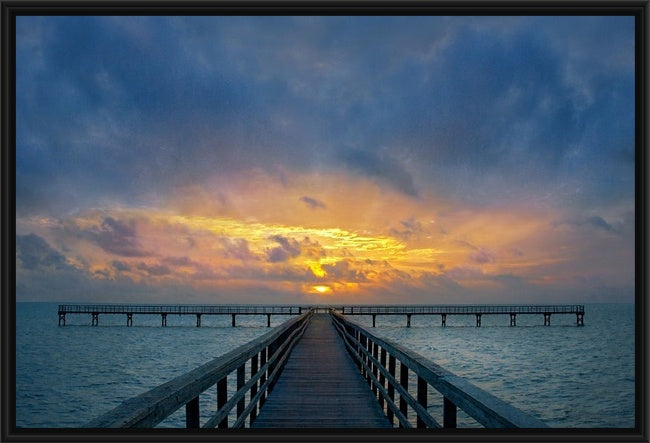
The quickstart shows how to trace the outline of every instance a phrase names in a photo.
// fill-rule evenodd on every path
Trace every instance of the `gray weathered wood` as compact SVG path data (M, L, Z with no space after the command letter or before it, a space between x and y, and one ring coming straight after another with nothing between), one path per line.
M273 391L268 396L266 402L261 408L252 427L257 428L287 427L296 428L315 427L319 428L342 427L362 428L383 427L391 426L345 349L344 343L338 338L328 315L314 314L301 340L294 348Z
M348 319L336 312L332 312L333 316L344 324L348 324L362 331L364 336L386 349L389 354L394 356L404 365L414 372L457 406L462 409L484 426L491 428L509 428L513 427L524 428L543 428L547 427L543 422L470 383L465 379L459 377L415 352L387 339L381 338L371 333L358 324ZM389 371L379 367L380 371L389 378ZM366 357L372 360L372 355L366 353ZM395 384L395 389L399 389L399 384ZM352 335L346 335L349 339ZM393 381L389 379L389 383Z
M258 338L195 369L133 398L127 400L114 409L87 423L84 427L88 428L153 427L181 407L236 369L298 323L305 320L312 314L308 312L302 315L291 319Z

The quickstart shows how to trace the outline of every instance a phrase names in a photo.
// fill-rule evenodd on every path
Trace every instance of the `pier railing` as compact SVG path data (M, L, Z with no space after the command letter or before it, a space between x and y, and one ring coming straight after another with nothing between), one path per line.
M416 427L443 428L457 428L457 411L459 407L486 428L546 428L546 424L505 402L418 354L390 340L378 337L334 310L330 313L335 327L344 341L347 348L391 422L397 419L399 426L405 428L412 427L409 417L409 410L416 414ZM443 396L443 424L439 423L428 411L428 389L429 385ZM409 388L409 370L417 375L415 398ZM399 402L395 397L399 394Z
M247 419L254 421L258 411L272 389L293 347L301 337L312 315L312 310L299 316L292 318L266 334L187 373L124 402L119 406L86 424L85 428L149 428L154 427L180 408L186 406L186 428L237 427L244 427ZM217 402L215 414L204 425L200 424L199 396L215 385L217 390ZM228 399L228 375L236 371L236 392ZM236 407L236 417L234 423L229 423L229 414ZM246 376L246 366L250 367L250 376ZM245 403L249 394L249 403Z
M352 315L385 314L385 315L398 314L499 314L507 314L512 313L516 314L573 313L584 313L584 305L393 305L376 306L364 305L348 305L338 308L342 313Z

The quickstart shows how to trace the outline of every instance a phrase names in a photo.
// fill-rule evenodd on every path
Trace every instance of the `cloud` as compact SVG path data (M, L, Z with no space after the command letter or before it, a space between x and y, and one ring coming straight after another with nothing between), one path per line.
M403 229L401 230L394 228L390 228L390 234L403 240L408 240L422 233L423 231L423 227L421 223L416 220L414 216L412 216L407 219L400 221L400 223Z
M111 263L114 269L115 269L122 272L129 271L131 270L131 266L127 263L117 260L115 260L111 262Z
M137 264L137 269L144 271L151 276L162 276L171 274L172 270L168 266L159 264L149 265L143 262Z
M60 271L73 269L67 262L66 257L54 249L41 237L33 233L25 235L16 235L16 249L17 257L20 261L24 269L35 271L41 270L45 271L50 270Z
M355 283L368 281L366 273L361 269L356 268L354 260L341 260L331 264L324 264L320 267L326 272L328 280L329 279L339 280L349 282L355 282Z
M270 239L280 244L280 246L267 250L267 260L273 263L286 261L299 255L301 251L300 244L294 239L278 235L270 237Z
M610 224L605 221L602 217L598 216L592 216L587 219L587 222L591 224L591 225L595 227L603 230L607 232L613 232L616 230Z
M244 261L258 260L258 257L250 251L248 241L243 238L231 238L223 237L218 240L223 249L222 251L225 257L232 258Z
M300 198L300 201L304 202L309 208L314 209L326 209L326 207L325 203L312 197L304 196Z
M89 229L81 231L86 237L95 243L107 252L121 256L128 257L142 257L150 255L150 252L145 251L138 240L135 228L134 223L123 222L110 217L105 217L100 227L95 226Z
M474 251L469 254L469 258L472 262L480 264L489 263L493 263L495 260L495 254L486 248L485 247L481 247Z
M353 171L359 172L375 179L381 183L388 184L396 190L405 194L411 197L417 197L418 195L412 176L408 173L400 162L385 151L379 152L357 149L348 149L339 153L341 162L347 167Z
M579 218L567 219L558 221L554 221L550 224L554 227L565 225L578 227L587 226L609 233L619 233L619 230L600 216L596 215L592 216L588 216L583 218Z

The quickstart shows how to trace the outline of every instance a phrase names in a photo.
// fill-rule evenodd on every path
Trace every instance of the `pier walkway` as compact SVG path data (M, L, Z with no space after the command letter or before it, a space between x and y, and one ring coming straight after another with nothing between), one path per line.
M400 344L376 335L332 308L314 308L293 317L259 337L186 373L125 401L120 405L87 423L84 428L153 428L184 406L187 428L409 428L454 428L458 426L457 414L459 409L485 428L522 428L537 429L547 427L543 422ZM216 388L216 400L206 401L206 391ZM201 415L200 408L207 408Z
M337 334L328 314L314 314L301 340L295 347L283 370L282 374L252 426L254 428L387 428L392 427L358 369L346 351L344 343Z

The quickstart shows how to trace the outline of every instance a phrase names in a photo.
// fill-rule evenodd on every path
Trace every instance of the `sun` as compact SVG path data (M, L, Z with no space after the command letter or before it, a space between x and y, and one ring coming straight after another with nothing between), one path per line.
M332 290L329 286L321 285L317 285L312 287L312 289L318 293L323 294L325 294L331 292Z

